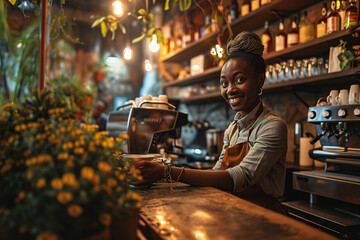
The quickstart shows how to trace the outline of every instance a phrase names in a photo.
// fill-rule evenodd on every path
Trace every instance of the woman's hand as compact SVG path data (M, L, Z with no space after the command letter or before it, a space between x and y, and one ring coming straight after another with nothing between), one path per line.
M143 179L141 183L144 184L150 184L161 179L163 176L165 166L161 164L155 163L157 162L142 160L144 161L140 161L134 164L134 167L139 170L141 175Z

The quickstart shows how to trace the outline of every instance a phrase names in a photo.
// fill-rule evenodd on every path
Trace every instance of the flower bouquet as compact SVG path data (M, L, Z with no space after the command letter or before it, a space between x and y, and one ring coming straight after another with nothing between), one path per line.
M2 105L0 113L0 188L0 226L9 230L7 238L16 239L82 239L100 232L109 227L113 219L121 218L125 214L139 207L141 199L137 194L130 191L129 182L139 180L138 172L131 169L133 163L124 159L118 150L125 137L112 138L108 137L106 132L96 132L96 126L81 124L71 117L71 113L67 112L63 106L53 98L49 92L35 94L33 99L24 103L20 108L11 104Z

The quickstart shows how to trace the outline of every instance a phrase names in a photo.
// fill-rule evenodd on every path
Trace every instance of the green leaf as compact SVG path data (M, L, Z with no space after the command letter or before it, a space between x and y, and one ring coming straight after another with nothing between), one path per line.
M229 39L232 39L233 35L233 33L230 25L228 21L226 21L227 26L229 33Z
M126 34L126 30L123 24L119 24L119 26L123 34Z
M65 5L65 0L61 0L61 4L64 5Z
M13 6L14 4L15 6L16 0L9 0L9 1Z
M170 0L166 0L164 8L165 12L166 11L170 9L169 4Z
M218 25L221 26L222 26L223 22L223 16L219 16L218 19Z
M142 35L132 40L132 43L136 43L141 41L141 40L145 38L146 34L144 32Z
M154 15L150 13L148 14L148 18L151 24L154 20Z
M155 26L154 28L150 28L147 32L148 37L149 36L152 36L156 30Z
M101 17L101 18L96 20L92 25L91 27L93 28L101 23L105 20L105 17Z
M213 10L211 17L211 19L215 19L216 10Z
M108 15L107 18L112 21L115 21L117 18L116 17L112 15Z
M156 2L156 0L153 0L153 4L157 3Z
M105 38L108 30L108 28L105 22L101 22L101 32L103 37Z
M189 9L191 5L191 0L180 0L179 3L179 7L181 11L185 11Z
M115 38L115 30L112 26L110 29L110 30L112 34L111 40L114 40Z
M145 15L146 14L146 10L144 9L139 9L138 12L140 15Z
M177 7L176 6L176 2L177 4L178 0L174 0L173 4L173 8Z

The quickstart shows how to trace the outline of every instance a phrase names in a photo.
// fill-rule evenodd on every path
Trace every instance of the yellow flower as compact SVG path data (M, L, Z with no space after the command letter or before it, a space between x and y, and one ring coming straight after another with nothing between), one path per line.
M99 184L101 180L99 176L95 174L93 178L92 177L91 181L94 185Z
M78 180L77 182L76 176L72 173L65 173L62 177L62 182L66 185L67 185L77 188L79 185Z
M116 188L116 192L119 192L123 190L124 189L120 186L119 186L117 187Z
M112 221L111 215L106 213L104 213L100 215L99 218L100 222L105 226L109 226L111 223L111 219Z
M142 198L139 194L132 192L128 192L127 195L127 197L136 201L140 202L142 199Z
M81 206L74 204L70 206L69 206L67 210L68 214L73 217L75 218L80 216L82 214L83 210L81 207Z
M5 213L6 209L4 208L0 208L0 215L3 215Z
M116 179L112 178L108 178L107 181L107 185L110 187L114 187L118 184L117 183Z
M119 137L123 139L128 139L128 135L126 134L120 134Z
M28 169L26 173L26 177L29 179L32 179L33 177L33 171L30 169Z
M45 232L44 232L40 234L36 237L36 240L56 240L58 239L57 235L49 231Z
M106 173L110 173L112 169L109 163L102 161L98 163L98 169L103 172Z
M12 103L8 103L4 105L1 107L1 110L4 110L8 108L13 108L14 106L14 104Z
M10 164L5 164L0 170L0 174L2 174L11 169L12 168Z
M122 181L125 179L125 174L119 174L118 177L119 180Z
M61 192L57 194L57 198L58 202L62 204L66 204L73 200L73 196L71 192L66 191L62 191L64 192Z
M51 181L51 185L53 189L61 189L63 187L63 183L62 183L61 179L57 178L55 178Z
M19 193L16 199L15 198L15 202L19 202L25 198L26 197L26 193L23 191L19 192Z
M20 225L19 232L23 234L27 232L28 228L27 225L22 225L21 227Z
M39 178L36 183L36 188L38 189L43 188L46 184L46 179L44 178Z
M81 170L81 176L86 179L91 180L94 176L95 175L94 170L93 168L85 166L85 168L84 166Z

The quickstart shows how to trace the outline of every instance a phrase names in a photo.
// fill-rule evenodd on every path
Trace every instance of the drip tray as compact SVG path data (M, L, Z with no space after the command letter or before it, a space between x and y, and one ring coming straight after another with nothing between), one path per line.
M341 209L336 206L323 205L319 206L313 205L306 201L291 201L289 202L283 202L281 203L289 215L295 218L327 231L340 237L342 237L345 235L350 239L358 239L360 236L360 215Z

